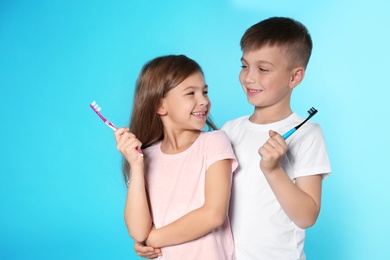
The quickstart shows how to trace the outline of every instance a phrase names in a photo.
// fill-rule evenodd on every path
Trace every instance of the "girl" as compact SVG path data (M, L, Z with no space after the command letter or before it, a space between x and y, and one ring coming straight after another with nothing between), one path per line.
M234 253L233 240L227 215L232 176L237 164L230 142L225 133L221 131L202 132L206 125L216 130L215 125L208 118L211 105L208 95L208 87L205 83L202 70L196 62L183 55L176 56L170 55L153 59L144 66L137 80L132 114L129 128L120 128L115 133L117 148L124 156L123 175L128 184L128 191L125 208L125 220L130 236L137 242L142 242L153 248L162 248L162 259L233 259ZM139 148L143 149L144 156L140 156Z

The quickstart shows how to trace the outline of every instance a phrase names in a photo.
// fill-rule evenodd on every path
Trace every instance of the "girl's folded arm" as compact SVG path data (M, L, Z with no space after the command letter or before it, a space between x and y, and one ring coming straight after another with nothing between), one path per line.
M227 215L230 196L232 175L231 174L231 159L227 159L216 162L210 166L206 173L205 188L205 202L201 207L192 211L168 225L160 228L152 230L147 240L146 241L147 245L154 247L161 247L174 245L194 240L210 232L223 224Z
M152 221L149 206L148 198L145 186L145 181L143 173L143 168L132 168L128 185L128 191L126 200L125 211L125 220L128 231L131 237L136 241L142 242L146 240L152 228Z

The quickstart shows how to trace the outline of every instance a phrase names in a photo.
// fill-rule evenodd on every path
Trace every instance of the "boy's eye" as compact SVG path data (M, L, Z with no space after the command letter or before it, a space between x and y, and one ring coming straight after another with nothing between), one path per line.
M208 94L208 90L206 90L203 92L205 96L206 95Z
M268 72L268 69L263 68L259 68L260 71L263 72Z
M243 69L247 68L247 66L245 65L241 65L242 70Z

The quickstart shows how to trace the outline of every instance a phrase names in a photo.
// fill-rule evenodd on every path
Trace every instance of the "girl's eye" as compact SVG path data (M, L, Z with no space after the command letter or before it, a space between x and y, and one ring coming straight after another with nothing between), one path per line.
M188 92L190 93L187 93L187 95L194 95L196 93L192 92Z
M268 72L268 69L260 68L258 69L262 72Z
M208 95L208 91L204 91L204 93L203 91L204 95Z
M246 69L248 67L245 65L241 65L242 70L243 69Z

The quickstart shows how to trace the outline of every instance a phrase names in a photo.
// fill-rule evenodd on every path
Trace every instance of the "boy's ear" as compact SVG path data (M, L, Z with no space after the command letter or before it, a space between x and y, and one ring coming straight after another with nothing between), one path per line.
M305 73L305 69L302 67L297 67L292 70L292 73L290 83L290 88L294 88L299 85L302 81L304 77Z

